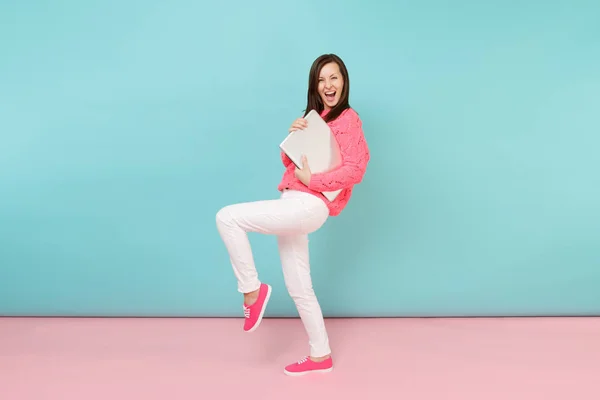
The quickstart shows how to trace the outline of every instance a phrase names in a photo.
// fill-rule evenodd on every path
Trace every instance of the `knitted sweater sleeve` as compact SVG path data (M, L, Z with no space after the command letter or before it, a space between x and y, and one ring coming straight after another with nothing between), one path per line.
M286 168L292 163L292 160L284 153L286 152L281 151L281 157L283 164Z
M318 173L312 174L311 180L308 186L310 189L321 192L328 191L333 191L348 188L361 182L367 167L370 157L370 153L364 135L361 122L357 114L347 116L344 120L332 127L338 141L342 157L342 164L334 170L324 173Z

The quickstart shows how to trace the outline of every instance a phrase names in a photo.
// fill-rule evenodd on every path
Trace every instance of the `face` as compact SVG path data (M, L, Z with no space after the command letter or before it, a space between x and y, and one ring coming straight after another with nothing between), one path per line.
M337 105L341 98L344 85L344 80L337 63L332 62L323 66L319 74L318 89L318 93L322 100L326 110L330 110Z

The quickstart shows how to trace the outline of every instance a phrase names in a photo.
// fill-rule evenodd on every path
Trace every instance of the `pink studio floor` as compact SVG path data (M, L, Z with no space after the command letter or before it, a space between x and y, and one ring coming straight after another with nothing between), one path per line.
M283 366L305 355L308 346L299 319L266 319L256 333L248 334L241 332L241 319L124 319L0 318L0 398L8 400L83 400L108 399L141 400L230 399L380 399L507 400L600 399L600 318L464 319L336 319L328 321L336 368L332 373L318 376L288 377L282 373Z

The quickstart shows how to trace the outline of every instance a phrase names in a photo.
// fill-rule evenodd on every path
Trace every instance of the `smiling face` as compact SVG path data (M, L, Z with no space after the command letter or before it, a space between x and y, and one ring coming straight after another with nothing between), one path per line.
M338 64L334 62L330 62L323 66L319 74L317 91L321 99L326 110L330 110L336 106L339 102L343 92L344 80Z
M327 122L334 120L341 115L343 111L349 108L350 80L346 66L342 59L334 54L325 54L318 57L312 64L309 74L307 96L307 102L305 110L305 117L312 109L320 113L327 111L323 119Z

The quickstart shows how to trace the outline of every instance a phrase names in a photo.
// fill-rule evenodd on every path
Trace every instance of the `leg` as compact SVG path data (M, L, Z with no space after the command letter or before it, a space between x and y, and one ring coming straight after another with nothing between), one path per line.
M238 291L244 294L244 312L246 320L243 330L252 331L257 328L261 321L265 308L270 296L271 286L262 284L259 280L247 234L253 232L282 236L303 234L307 234L316 230L325 222L329 211L322 200L310 194L290 191L282 193L281 199L237 204L225 207L217 213L217 227L228 251L231 263L238 282Z
M238 281L238 292L245 293L256 291L260 286L251 248L247 233L254 232L282 236L304 234L310 233L318 229L325 221L327 217L327 209L323 201L307 193L291 192L284 192L280 199L236 204L225 207L218 212L216 217L218 231L228 251L235 275Z
M301 234L293 236L278 236L278 243L285 282L290 295L294 301L309 338L310 356L315 360L329 356L331 352L321 309L313 289L310 272L309 251L309 242L308 235Z

